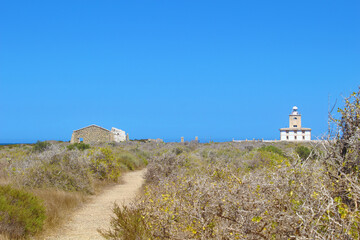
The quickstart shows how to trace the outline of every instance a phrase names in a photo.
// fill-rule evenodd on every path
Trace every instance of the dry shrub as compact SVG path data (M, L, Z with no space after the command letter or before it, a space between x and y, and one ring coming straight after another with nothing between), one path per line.
M242 169L236 169L231 165L218 164L210 165L206 168L199 171L197 175L191 177L185 172L177 172L176 176L163 179L155 185L149 185L145 192L145 196L139 205L143 210L143 216L150 227L151 234L160 238L181 239L223 239L234 238L243 239L244 237L256 239L262 236L270 237L274 234L289 237L297 235L295 230L291 225L299 219L293 212L296 201L291 193L293 186L291 186L292 180L287 168L288 163L280 160L279 165L284 170L282 175L274 175L263 170L259 169L251 174L246 174ZM308 179L311 174L305 174L303 181Z
M60 148L57 146L52 145L39 154L32 155L25 161L17 161L12 163L9 168L9 171L13 179L18 185L33 188L55 188L70 191L79 191L88 193L92 193L94 192L91 173L88 169L88 160L78 151L68 151L64 148Z
M155 156L150 159L150 163L147 168L147 171L145 175L145 178L148 183L152 183L156 184L157 183L164 178L173 177L173 176L177 176L178 172L179 171L188 163L184 156L177 154L175 150L174 152L166 153L165 153L160 156Z
M324 165L325 170L331 184L331 190L329 194L332 198L336 207L336 211L340 214L341 219L332 219L335 223L341 226L342 232L347 238L360 239L360 212L359 208L360 204L360 121L360 87L358 92L354 92L350 97L345 99L345 104L344 108L337 111L341 114L341 119L332 119L337 127L338 131L336 137L324 143L325 151L320 152L319 154Z
M93 180L95 179L118 182L121 173L130 170L134 170L142 167L146 164L144 159L127 151L119 150L114 150L108 147L104 148L94 148L90 150L82 150L74 149L69 151L66 147L62 147L58 145L49 145L41 152L35 152L27 157L25 160L12 161L7 168L12 180L19 185L34 188L55 188L67 191L76 191L94 194L94 185Z
M166 173L152 174L147 175L148 183L144 195L137 205L132 207L133 211L142 213L143 224L147 227L147 232L152 238L167 239L268 239L281 237L286 238L307 238L331 236L334 232L329 232L322 226L329 225L327 216L340 217L335 205L328 207L333 200L325 191L328 187L328 178L322 176L319 164L315 162L309 167L299 166L295 168L292 164L299 164L295 161L291 161L276 154L270 154L271 158L250 172L245 168L238 168L233 164L226 162L218 162L211 165L198 166L196 174L188 174L193 172L192 165L180 164L181 168L177 165L179 156L164 156L154 161L150 161L149 170L155 173L155 169ZM112 222L118 225L111 236L128 236L127 218L122 214L118 214L117 219Z

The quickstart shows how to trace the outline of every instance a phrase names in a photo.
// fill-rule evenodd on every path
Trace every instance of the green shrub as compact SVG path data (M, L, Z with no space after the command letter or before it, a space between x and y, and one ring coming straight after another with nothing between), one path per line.
M121 162L123 164L130 170L135 170L135 168L137 168L139 164L136 162L138 162L138 158L137 160L136 157L130 154L121 154L121 155L117 157L117 161Z
M173 152L177 155L179 155L184 152L184 149L180 147L177 147L173 149Z
M247 159L244 163L245 169L252 170L254 170L260 168L264 168L271 169L280 165L288 162L286 158L282 155L280 155L271 151L252 151L243 156L245 157L243 158Z
M89 156L90 158L91 163L90 164L90 168L91 172L95 175L95 177L101 180L106 180L117 181L121 174L121 165L119 161L117 161L111 149L109 148L101 148L90 152Z
M299 156L302 160L306 160L310 155L311 154L311 150L307 147L303 146L297 146L295 149L295 151Z
M90 145L89 144L81 143L73 143L75 144L71 144L67 146L67 149L70 150L74 150L76 147L77 149L82 151L90 148Z
M45 214L45 208L40 200L31 194L26 192L22 190L15 189L7 185L5 186L0 186L0 233L5 234L13 238L17 238L26 237L34 234L38 232L42 229L46 215Z
M95 149L89 153L90 161L90 169L97 179L104 180L117 181L120 176L122 171L127 170L134 170L138 168L147 164L146 159L143 159L131 153L126 151L114 152L109 148L98 148L100 149Z
M73 144L71 144L67 146L68 151L69 150L73 150L77 148L76 145L77 143Z
M275 153L279 155L284 156L284 154L282 150L274 146L270 145L269 146L265 146L258 149L261 151L266 151Z
M147 166L148 162L148 160L147 160L150 156L150 154L149 153L136 148L131 151L132 154L136 155L137 159L142 161L139 162L139 166L136 167L144 166Z
M44 142L38 141L34 144L33 149L33 151L36 152L42 152L46 150L51 144L45 141Z
M87 144L82 143L78 144L77 148L80 150L85 150L90 148L90 145L88 144Z

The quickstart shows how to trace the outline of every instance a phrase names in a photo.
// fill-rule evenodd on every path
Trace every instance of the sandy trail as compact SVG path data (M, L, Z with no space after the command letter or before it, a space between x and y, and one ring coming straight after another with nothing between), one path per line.
M78 239L82 240L89 239L103 239L97 231L97 229L108 229L112 212L113 203L116 202L120 204L123 202L128 203L136 194L144 181L144 177L145 169L143 170L126 173L123 178L124 184L114 186L106 190L101 194L95 197L86 205L74 213L69 222L65 224L54 234L46 238L48 240L59 240Z

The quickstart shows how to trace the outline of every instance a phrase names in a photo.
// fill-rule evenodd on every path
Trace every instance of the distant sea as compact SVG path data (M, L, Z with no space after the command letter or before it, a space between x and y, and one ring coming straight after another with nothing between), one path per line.
M31 143L0 143L0 145L12 145L25 144L33 144Z

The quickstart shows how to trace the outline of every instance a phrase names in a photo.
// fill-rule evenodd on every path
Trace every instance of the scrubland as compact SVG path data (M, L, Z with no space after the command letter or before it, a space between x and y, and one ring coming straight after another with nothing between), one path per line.
M38 143L34 145L3 146L0 150L0 232L11 238L20 238L39 235L45 230L51 229L65 219L68 212L82 204L89 195L99 193L103 187L121 181L121 176L124 172L147 166L146 183L138 197L130 204L124 206L114 205L111 228L100 230L101 234L108 239L283 239L360 239L360 214L359 210L360 198L359 170L360 156L360 92L351 95L345 102L345 108L339 109L340 119L331 118L335 132L321 141L300 143L288 142L264 143L260 142L226 143L148 143L132 141L126 143L95 146L73 145L66 143Z
M112 229L102 231L103 236L109 239L360 239L360 214L359 210L360 198L359 170L360 156L360 104L358 91L345 100L345 108L339 109L340 119L333 119L335 133L322 141L302 146L291 143L279 143L271 145L244 143L218 143L208 144L186 143L182 145L167 145L149 160L144 193L129 206L114 206L115 217L111 220Z

